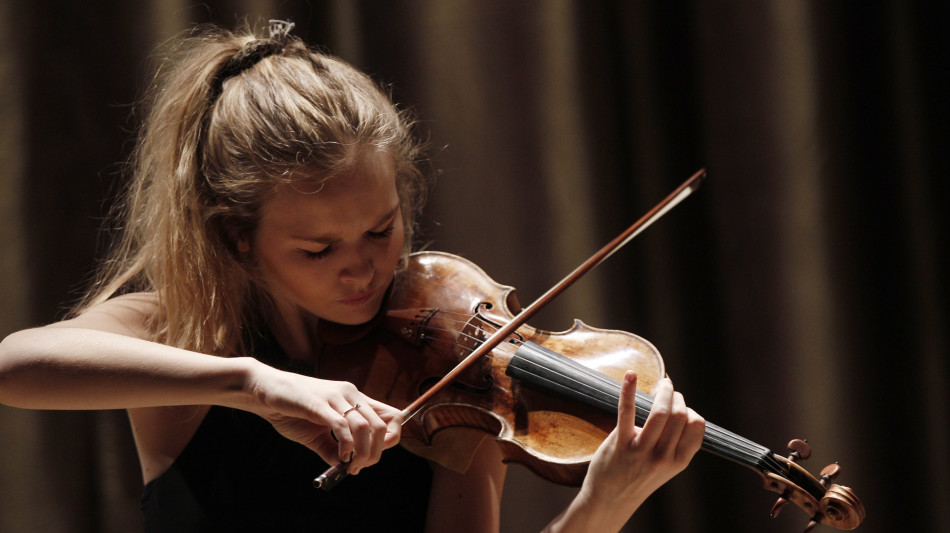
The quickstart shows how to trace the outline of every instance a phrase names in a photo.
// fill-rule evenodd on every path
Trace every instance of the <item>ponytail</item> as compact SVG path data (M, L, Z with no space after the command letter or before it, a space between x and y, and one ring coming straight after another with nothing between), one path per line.
M262 306L262 290L254 283L253 268L236 250L236 241L255 230L261 207L277 183L294 180L295 171L304 168L309 172L299 174L327 179L356 162L358 146L373 146L394 155L407 232L411 231L423 197L423 178L416 165L422 146L412 137L410 121L370 79L342 61L308 48L301 40L288 34L293 24L272 22L270 36L261 40L246 28L233 33L216 27L201 26L169 44L142 103L148 109L129 168L131 180L115 211L119 236L86 295L73 312L80 313L120 292L155 291L161 311L147 324L154 340L181 348L221 355L242 353L242 328Z

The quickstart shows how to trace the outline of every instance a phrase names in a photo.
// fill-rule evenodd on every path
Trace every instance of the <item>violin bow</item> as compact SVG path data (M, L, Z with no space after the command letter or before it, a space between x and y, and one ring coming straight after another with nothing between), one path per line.
M600 264L676 206L697 189L707 175L705 169L700 169L623 232L590 257L518 314L506 324L498 329L434 385L428 389L402 411L404 424L416 415L428 401L480 358L494 349L556 297L591 270ZM328 491L347 475L348 462L342 462L330 468L314 480L314 486Z

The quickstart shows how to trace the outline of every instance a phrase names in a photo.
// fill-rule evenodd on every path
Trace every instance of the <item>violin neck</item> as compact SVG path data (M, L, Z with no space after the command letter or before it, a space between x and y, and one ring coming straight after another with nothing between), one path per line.
M507 374L537 388L594 407L611 414L617 415L621 386L620 382L560 354L529 341L522 343L508 365ZM769 449L707 421L702 448L706 451L761 472L772 470L773 454ZM653 397L637 390L636 411L636 423L642 426L650 412L653 404Z

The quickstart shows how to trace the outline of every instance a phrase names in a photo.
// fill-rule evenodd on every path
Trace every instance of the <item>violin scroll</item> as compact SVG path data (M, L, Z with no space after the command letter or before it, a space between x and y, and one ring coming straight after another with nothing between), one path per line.
M804 439L793 439L788 446L790 453L788 457L774 456L787 468L787 472L763 472L765 488L781 495L772 507L771 516L776 517L785 505L790 501L812 516L804 531L808 532L823 524L844 530L856 529L867 515L863 504L849 487L831 483L841 472L840 464L834 463L823 468L820 473L820 478L816 478L799 465L797 461L807 459L811 453L810 447Z

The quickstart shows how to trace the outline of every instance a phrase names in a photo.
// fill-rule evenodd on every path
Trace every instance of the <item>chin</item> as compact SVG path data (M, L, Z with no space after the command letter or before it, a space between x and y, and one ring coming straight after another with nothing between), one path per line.
M334 317L326 317L330 320L343 325L349 325L353 326L365 324L373 320L379 312L380 307L379 304L374 302L374 305L361 306L358 308L343 310Z
M350 316L342 317L338 320L330 319L331 321L341 325L352 326L357 326L366 324L372 321L376 314L374 314L367 316L357 316L359 317Z

